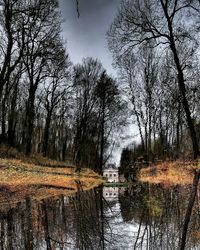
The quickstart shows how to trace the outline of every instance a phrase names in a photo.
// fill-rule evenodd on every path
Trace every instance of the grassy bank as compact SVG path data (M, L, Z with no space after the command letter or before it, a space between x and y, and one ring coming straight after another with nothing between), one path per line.
M38 200L50 197L55 197L62 194L67 195L71 194L77 190L78 186L85 190L91 189L95 186L99 185L103 182L100 176L99 176L93 171L89 169L83 169L80 173L76 173L73 165L62 162L52 161L48 159L41 157L32 157L30 158L15 159L5 158L0 158L0 174L1 178L0 185L0 207L6 204L12 205L30 196L34 199Z
M177 185L175 184L186 185L191 184L193 179L194 174L194 170L197 166L194 163L190 162L165 162L155 166L149 166L151 167L141 169L140 173L139 174L139 180L143 182L147 182L156 184L161 183L165 185L166 186ZM200 168L199 164L198 167Z

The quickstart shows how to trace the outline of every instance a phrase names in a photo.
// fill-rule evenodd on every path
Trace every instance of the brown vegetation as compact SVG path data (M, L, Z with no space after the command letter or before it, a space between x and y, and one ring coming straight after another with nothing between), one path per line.
M143 182L147 182L156 184L160 183L166 186L170 186L178 184L183 185L185 185L192 184L194 173L195 168L196 170L196 166L194 163L190 162L165 162L156 166L149 166L151 167L141 169L140 173L139 174L139 180Z
M31 157L27 163L27 159L19 160L21 159L0 159L0 173L1 177L0 190L0 206L4 206L6 204L11 206L31 195L33 199L40 200L49 197L55 197L62 194L67 195L77 190L77 183L80 183L84 190L89 189L102 183L102 181L98 175L93 171L88 169L84 169L79 173L75 172L75 167L69 166L65 163L61 163L54 161L48 160L49 165L44 167L44 166L38 165L31 163ZM41 161L42 165L42 157L41 159L37 159L37 161Z

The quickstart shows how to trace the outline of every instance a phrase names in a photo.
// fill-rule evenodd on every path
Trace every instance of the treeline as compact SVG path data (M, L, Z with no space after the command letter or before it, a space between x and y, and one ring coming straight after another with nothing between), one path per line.
M28 155L32 153L41 153L45 156L60 160L72 160L78 165L78 170L85 165L94 168L100 173L109 153L107 150L114 130L120 121L120 113L123 109L118 87L116 81L108 75L98 60L90 58L83 59L81 64L73 66L61 37L61 18L57 0L16 0L1 0L0 5L0 30L1 34L0 49L0 142L16 148Z
M1 3L0 22L1 36L0 57L1 61L0 74L0 92L1 114L1 143L7 143L12 146L17 146L28 155L34 150L40 150L37 148L42 147L45 155L46 146L41 134L41 127L45 126L47 132L49 129L49 121L58 102L64 94L61 85L65 83L68 74L69 62L68 56L65 52L60 35L60 16L58 10L58 2L54 0L48 2L40 0L36 1L30 0L25 1L3 0ZM55 115L61 118L63 110L63 106ZM54 121L59 122L56 118Z
M196 159L199 155L200 127L200 87L199 35L200 5L199 1L173 0L174 1L155 0L151 1L145 0L139 1L122 1L119 11L112 24L108 33L108 40L123 86L124 94L127 98L136 126L137 124L140 143L132 151L132 159L137 158L134 156L143 156L146 161L152 161L156 159L163 159L192 158ZM124 149L122 156L126 154L129 149Z
M0 5L0 30L1 34L0 49L0 142L16 148L26 154L37 153L59 160L69 159L76 163L78 170L85 165L101 172L109 156L113 138L115 133L125 122L127 114L131 113L137 126L141 142L137 151L148 161L156 159L177 158L184 156L196 158L199 156L199 141L200 93L199 82L200 76L199 65L199 1L174 0L170 2L162 0L122 1L118 14L112 24L108 33L108 43L114 57L115 64L119 71L119 80L117 81L108 75L102 65L97 59L89 58L83 59L82 63L74 66L70 60L61 36L61 18L58 4L58 0L17 0L1 0Z

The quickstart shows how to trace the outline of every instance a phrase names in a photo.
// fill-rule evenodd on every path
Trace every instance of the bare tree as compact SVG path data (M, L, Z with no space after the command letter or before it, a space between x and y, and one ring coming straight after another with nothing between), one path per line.
M68 82L69 80L69 74L68 69L70 65L70 62L67 56L65 56L65 51L61 49L60 51L58 50L56 55L59 59L60 60L56 59L54 63L54 60L51 67L49 67L49 72L50 76L46 79L46 84L47 86L45 87L43 95L41 96L41 100L44 105L46 112L45 124L43 140L42 147L42 152L45 157L47 155L48 147L49 135L49 131L51 123L52 115L54 111L66 95L67 89L69 86Z
M60 44L59 38L60 28L60 22L58 13L56 10L58 7L58 3L56 0L52 0L48 2L41 0L37 1L31 1L27 3L27 9L26 16L27 20L25 39L25 54L23 58L23 62L25 66L28 80L28 98L26 106L26 112L23 135L23 143L25 146L26 154L31 154L31 146L32 136L34 125L34 116L35 114L34 109L35 95L39 85L48 75L48 65L52 60L55 63L57 48Z
M99 61L92 58L83 59L83 64L75 66L74 71L74 81L73 85L75 90L76 110L76 130L75 135L74 156L74 160L79 167L78 169L83 165L84 161L84 157L87 157L86 150L87 152L87 139L92 138L88 136L93 130L93 126L96 123L90 122L96 120L94 112L96 107L95 106L97 101L95 97L95 87L97 84L100 75L103 70L101 63Z
M155 41L158 48L163 50L168 49L171 51L176 67L179 88L180 94L192 140L194 158L196 159L199 154L199 148L196 134L187 97L184 74L184 70L187 65L188 60L194 52L196 47L195 34L198 28L199 8L199 1L187 1L183 0L179 1L175 0L172 1L156 0L150 2L146 0L141 1L137 0L135 1L126 1L122 2L121 8L110 29L109 33L109 42L111 50L119 57L124 53L132 50L139 49L141 45L150 41ZM186 45L189 49L185 51L184 56L180 53L179 47L181 43Z
M101 74L101 75L96 87L95 94L98 100L97 109L99 120L99 130L99 143L98 141L100 147L99 154L99 160L97 169L102 175L102 171L105 164L105 155L106 143L108 142L109 132L114 129L114 124L113 124L116 117L119 117L120 111L122 108L120 94L118 87L116 83L112 78L107 75L105 71Z
M2 0L0 3L1 10L0 13L0 21L1 25L0 32L2 36L0 47L0 53L1 57L0 64L1 62L0 73L0 99L2 96L2 92L5 85L9 80L12 73L20 62L23 55L24 48L24 44L23 40L25 31L23 27L24 23L20 17L20 13L22 6L20 1L10 0ZM19 51L16 48L19 43L21 44ZM18 20L18 23L15 21Z

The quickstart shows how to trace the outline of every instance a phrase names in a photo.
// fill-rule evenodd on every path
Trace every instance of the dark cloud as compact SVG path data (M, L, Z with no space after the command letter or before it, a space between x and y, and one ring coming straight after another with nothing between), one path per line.
M108 71L110 73L114 73L113 69L111 65L112 61L111 55L107 48L106 33L109 27L113 20L120 2L120 0L79 0L79 4L80 18L77 17L76 6L76 0L59 0L62 16L65 21L63 24L63 32L64 36L67 40L67 47L73 62L75 63L80 62L83 57L91 56L97 58L98 58L102 61L103 65Z

